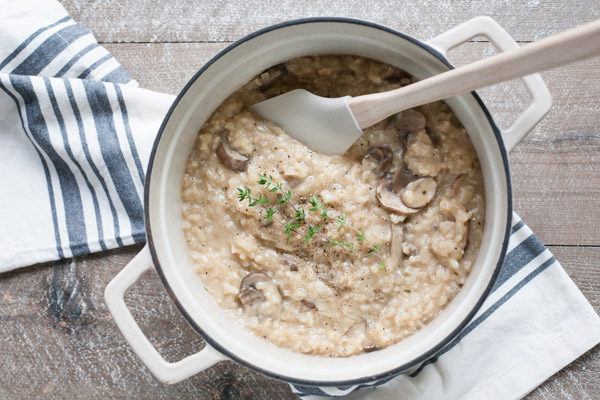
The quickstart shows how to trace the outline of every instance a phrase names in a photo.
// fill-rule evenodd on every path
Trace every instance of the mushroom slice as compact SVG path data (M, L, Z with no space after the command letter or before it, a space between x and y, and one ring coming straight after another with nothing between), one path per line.
M427 134L430 138L435 148L440 148L442 143L441 144L441 139L439 135L428 127L425 130Z
M411 133L418 132L425 129L426 125L426 119L424 115L420 112L413 109L409 109L401 112L396 115L395 122L395 126L398 133L402 135Z
M386 145L371 148L364 158L372 158L378 161L378 166L376 170L376 174L379 178L385 176L392 166L393 160L393 152L390 146Z
M365 337L367 324L365 320L361 318L361 319L355 322L351 325L349 327L345 332L343 336L346 337L358 337L362 338Z
M387 187L386 181L382 181L378 186L376 190L378 199L383 207L389 210L400 214L407 215L418 213L419 209L412 208L405 205L399 195L394 192Z
M343 292L346 288L336 283L331 279L324 276L319 276L319 278L324 284L338 293L339 293Z
M403 203L412 208L421 208L428 204L433 198L437 189L437 183L432 177L427 177L418 179L410 183L401 191L400 196Z
M390 67L384 73L383 71L382 77L386 82L391 83L398 83L402 86L405 86L411 83L410 77L407 73L394 67Z
M301 301L302 305L303 305L310 310L312 310L317 308L315 304L312 302L305 299L302 299Z
M253 272L245 276L241 283L238 297L244 308L244 311L252 315L264 317L270 316L276 313L281 309L282 297L278 287L269 276L262 272Z
M469 245L469 241L472 229L473 222L474 222L472 218L466 223L465 224L466 228L466 232L463 237L459 244L460 246L464 251L463 250L463 255L467 252Z
M371 346L369 347L365 347L363 350L364 353L368 353L380 350L380 348L375 346Z
M278 64L268 69L259 75L254 81L255 85L262 90L266 89L270 86L282 76L286 69L285 64Z
M406 186L410 183L418 178L418 176L410 173L407 169L402 169L397 171L396 171L391 182L391 190L397 193Z
M229 169L236 172L241 172L245 171L248 162L248 158L238 153L230 148L225 138L221 135L219 144L216 151L216 155L224 166Z

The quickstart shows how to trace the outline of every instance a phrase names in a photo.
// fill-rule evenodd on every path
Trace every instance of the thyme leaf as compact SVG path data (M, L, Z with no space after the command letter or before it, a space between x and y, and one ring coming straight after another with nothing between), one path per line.
M283 232L289 241L293 233L301 237L303 242L314 240L331 247L337 246L345 249L350 252L355 251L355 244L365 242L365 231L360 231L350 223L346 214L342 213L334 217L330 217L328 208L318 196L312 194L307 201L310 206L307 211L312 215L311 220L318 218L319 222L315 224L309 220L307 212L304 208L296 205L292 200L292 190L285 190L282 182L278 182L270 175L259 174L259 178L256 182L260 185L265 194L278 192L277 198L271 204L271 199L262 193L257 196L253 195L249 187L237 188L239 202L247 201L249 207L261 206L265 213L264 220L270 223L275 220L283 226ZM336 223L338 233L345 227L355 233L356 242L350 242L331 237L324 233L326 226L330 223ZM385 269L385 262L382 256L378 254L382 249L385 243L375 244L368 243L370 250L365 254L369 256L375 255L380 258L379 268ZM292 219L285 222L278 219L274 216L286 206L290 206ZM290 214L280 213L282 217Z

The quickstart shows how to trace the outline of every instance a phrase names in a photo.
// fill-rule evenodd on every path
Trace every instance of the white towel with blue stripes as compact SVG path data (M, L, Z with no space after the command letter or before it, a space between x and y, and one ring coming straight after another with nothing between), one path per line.
M173 100L171 96L142 89L104 48L98 44L90 32L74 22L55 0L0 0L0 111L0 272L41 262L55 260L145 241L142 205L144 175L152 144L162 119ZM495 287L478 313L456 339L411 374L367 385L378 387L360 390L356 387L325 388L291 386L294 392L306 399L347 395L349 399L515 399L521 397L600 341L600 318L559 264L523 222L515 215L508 255Z
M141 89L108 51L98 44L92 33L75 22L58 2L45 0L0 1L0 140L0 272L41 262L65 258L145 241L142 201L144 174L153 141L164 115L173 101L173 96Z
M314 400L347 395L347 400L480 400L507 400L518 399L530 392L555 373L600 342L600 318L554 257L517 215L513 213L512 232L504 264L490 294L478 312L460 334L432 358L409 374L360 386L320 388L296 386L292 385L292 391L304 400Z

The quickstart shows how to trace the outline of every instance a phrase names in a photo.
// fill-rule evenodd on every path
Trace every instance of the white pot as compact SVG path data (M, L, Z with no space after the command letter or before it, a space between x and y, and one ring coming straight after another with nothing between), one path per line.
M105 297L115 321L134 350L156 377L165 383L175 383L201 371L222 360L231 359L271 377L298 384L313 386L338 386L372 382L409 371L434 355L460 331L475 314L490 290L502 264L508 241L512 207L507 152L524 137L547 112L551 102L547 88L538 74L525 77L524 82L532 96L532 104L508 131L500 132L480 98L474 92L446 100L469 133L480 159L484 176L487 209L483 240L479 256L464 287L435 320L410 337L382 350L345 358L330 358L299 354L267 342L242 329L224 313L204 288L187 255L186 244L181 226L180 187L187 157L201 126L222 101L258 73L271 66L296 57L315 54L355 54L390 63L421 79L453 68L444 55L448 50L476 36L486 36L502 51L518 46L516 42L490 18L479 16L427 42L423 42L387 28L362 21L332 18L297 20L269 27L243 38L218 54L195 75L178 96L164 120L155 143L148 170L145 191L145 206L147 245L106 288ZM125 292L143 272L154 266L171 297L187 320L208 342L203 350L176 363L167 363L144 336L126 307L123 298Z

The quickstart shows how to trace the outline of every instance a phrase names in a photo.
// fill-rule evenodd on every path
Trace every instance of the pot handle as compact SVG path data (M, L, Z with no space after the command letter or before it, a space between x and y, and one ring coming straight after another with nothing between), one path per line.
M138 325L126 305L124 299L125 292L136 282L145 271L152 269L152 262L147 244L107 286L105 290L105 301L118 327L127 341L141 360L157 379L164 383L171 384L176 383L204 370L218 362L228 359L208 344L199 352L174 363L167 362L153 346Z
M479 16L463 23L428 41L427 43L446 57L449 50L477 36L485 36L500 51L506 51L519 47L516 41L492 18L485 16ZM516 120L510 128L503 130L502 135L506 150L509 152L521 141L550 110L552 103L551 95L540 74L536 73L521 78L532 98L530 106Z

